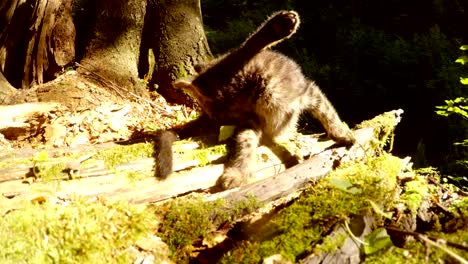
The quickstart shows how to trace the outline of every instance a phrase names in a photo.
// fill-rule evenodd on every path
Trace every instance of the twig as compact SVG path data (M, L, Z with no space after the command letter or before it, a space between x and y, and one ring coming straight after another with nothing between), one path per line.
M167 110L151 101L144 98L133 93L134 92L130 92L128 93L137 99L141 100L153 106L159 110L162 111L165 116L171 117L174 116L170 114Z
M464 244L466 243L460 244L448 241L447 240L435 237L422 234L417 232L409 231L404 230L389 226L388 225L387 229L404 234L413 236L419 238L420 236L424 236L431 240L440 242L447 245L461 250L468 251L468 245Z
M79 63L75 62L75 66L76 65L87 70L88 72L96 77L97 77L108 86L114 90L117 94L123 98L128 98L123 94L121 93L120 89L116 88L119 86L117 86L111 81L97 73L93 70Z
M461 263L466 264L468 264L468 261L459 255L447 248L442 245L443 244L447 243L446 242L445 240L441 240L445 242L439 243L435 241L439 241L440 240L433 241L430 239L425 235L420 234L418 237L419 238L425 242L442 250L457 260Z
M344 223L344 225L348 233L353 240L363 245L369 245L368 243L355 236L353 232L351 230L348 224L348 223L347 219Z

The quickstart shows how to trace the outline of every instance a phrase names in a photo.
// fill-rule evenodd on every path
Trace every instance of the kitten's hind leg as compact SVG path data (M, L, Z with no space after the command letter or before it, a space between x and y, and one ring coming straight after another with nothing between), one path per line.
M320 89L315 83L311 82L309 87L310 91L310 96L311 100L310 105L308 111L317 119L318 119L328 133L329 137L339 144L349 146L354 144L356 140L353 133L341 120L338 114L333 106Z
M240 129L237 133L236 132L234 151L232 159L226 164L223 174L217 181L217 186L224 190L245 185L248 181L248 179L254 171L256 163L256 156L258 145L259 147L260 132L249 128Z

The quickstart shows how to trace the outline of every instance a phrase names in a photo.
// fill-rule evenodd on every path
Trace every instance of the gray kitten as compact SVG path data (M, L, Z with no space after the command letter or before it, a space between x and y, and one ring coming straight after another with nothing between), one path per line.
M356 142L353 133L347 126L343 124L334 108L316 84L304 76L299 66L292 60L286 56L267 48L289 37L295 33L300 23L298 14L293 11L281 11L274 14L269 18L238 48L209 63L199 65L195 67L197 74L187 79L177 80L173 86L189 92L198 102L204 114L203 118L204 126L236 125L234 156L226 165L223 174L218 180L218 186L223 189L227 189L243 185L247 182L249 176L254 172L256 163L256 150L259 145L278 146L276 142L279 137L288 138L295 130L299 115L303 112L309 112L323 125L329 136L339 144L350 145ZM270 148L283 159L285 152L288 159L293 159L293 155L284 148ZM160 177L165 177L169 174L167 169L156 167ZM166 148L160 157L173 158ZM160 164L169 164L161 160ZM297 159L291 165L297 164Z

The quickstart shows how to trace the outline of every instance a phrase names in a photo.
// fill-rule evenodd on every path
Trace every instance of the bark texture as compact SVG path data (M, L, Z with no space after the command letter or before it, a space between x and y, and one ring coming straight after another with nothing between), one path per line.
M138 55L144 21L146 10L146 0L102 0L96 2L94 8L95 14L86 14L87 16L91 15L96 19L94 24L92 36L86 47L83 57L80 63L83 67L79 69L80 73L92 72L94 77L99 76L102 80L101 84L107 85L111 81L114 87L118 87L125 92L131 92L140 96L146 96L147 94L144 84L138 79Z
M75 30L71 15L73 0L7 0L0 5L0 54L1 70L6 80L17 88L28 88L35 84L41 84L54 78L57 73L74 59L75 52L74 48Z
M16 90L8 81L4 76L2 72L0 70L0 104L3 104L7 97L12 96L16 91Z
M175 79L189 75L193 73L193 65L197 63L206 61L211 55L203 28L200 0L175 0L171 1L155 0L149 1L150 7L146 19L145 35L150 44L146 44L142 46L142 56L147 56L148 48L153 50L155 62L155 67L150 79L150 87L157 87L157 91L166 98L169 102L178 103L192 104L192 100L182 92L174 89L172 83ZM144 65L142 66L143 72L147 72Z

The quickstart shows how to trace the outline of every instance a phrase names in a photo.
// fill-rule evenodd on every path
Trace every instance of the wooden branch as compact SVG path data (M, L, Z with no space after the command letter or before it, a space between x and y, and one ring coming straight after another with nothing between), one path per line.
M35 103L28 103L12 105L8 105L0 106L0 133L3 133L2 129L3 130L11 128L24 127L28 127L31 125L26 121L35 115L42 114L54 111L59 110L61 106L59 103L52 103L54 102L47 103L37 102Z

